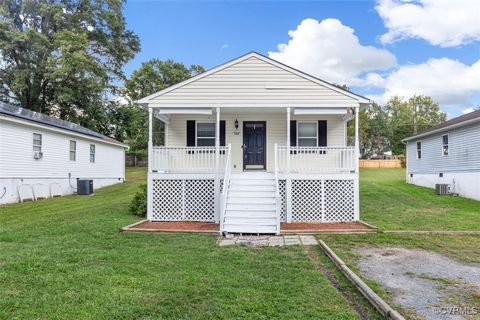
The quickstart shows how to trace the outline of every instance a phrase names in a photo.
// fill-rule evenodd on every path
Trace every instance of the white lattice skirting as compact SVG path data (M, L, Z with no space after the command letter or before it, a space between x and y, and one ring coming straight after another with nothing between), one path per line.
M152 178L151 185L151 221L190 221L215 222L215 183L213 178L193 178L164 179ZM355 220L355 179L312 179L291 179L291 198L292 222L339 222ZM281 199L281 222L287 222L287 213L286 180L279 180Z
M214 206L215 198L214 179L152 179L152 205L151 209L152 213L152 220L157 221L190 221L215 222L215 211Z
M331 179L313 180L299 180L291 179L291 198L292 222L338 222L353 221L355 218L355 183L354 179L342 180ZM286 180L280 180L279 183L282 202L281 205L281 222L287 221L287 213Z

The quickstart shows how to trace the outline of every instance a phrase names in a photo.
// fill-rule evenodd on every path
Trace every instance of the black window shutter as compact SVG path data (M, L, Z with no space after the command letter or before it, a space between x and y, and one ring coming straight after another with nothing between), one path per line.
M225 120L220 120L220 146L226 146L226 140L225 136L226 130L226 125Z
M326 147L327 145L327 120L318 120L318 146L321 147Z
M297 138L297 129L296 120L291 120L290 123L290 146L296 146Z
M195 137L196 135L195 131L196 129L195 120L187 120L187 124L186 128L187 132L186 133L186 146L189 147L195 147L196 145Z

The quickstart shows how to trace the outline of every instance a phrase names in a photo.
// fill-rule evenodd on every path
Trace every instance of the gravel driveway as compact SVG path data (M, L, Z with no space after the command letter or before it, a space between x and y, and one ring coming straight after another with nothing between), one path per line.
M480 264L463 264L447 257L433 252L415 249L397 248L369 248L356 249L357 253L362 257L357 264L365 276L381 284L384 289L392 294L395 303L402 306L406 310L414 310L420 319L480 319ZM451 309L459 306L460 309Z

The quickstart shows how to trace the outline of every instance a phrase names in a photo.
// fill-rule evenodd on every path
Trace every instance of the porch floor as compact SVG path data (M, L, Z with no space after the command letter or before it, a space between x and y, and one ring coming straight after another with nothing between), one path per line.
M342 222L338 223L281 223L280 229L282 234L329 233L356 233L377 232L377 229L366 225L360 222ZM158 232L185 232L208 233L215 233L219 232L219 224L204 222L189 222L185 221L173 222L155 222L144 220L138 223L122 228L123 231L135 231Z

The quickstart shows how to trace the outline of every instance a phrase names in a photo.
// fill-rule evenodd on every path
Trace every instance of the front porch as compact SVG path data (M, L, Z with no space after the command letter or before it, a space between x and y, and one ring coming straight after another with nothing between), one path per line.
M335 137L335 130L346 128L347 122L358 118L358 108L311 109L309 115L303 108L301 116L290 108L284 108L284 113L270 112L256 114L259 123L263 121L262 132L265 137L265 144L245 146L245 122L253 123L236 110L216 108L207 110L180 110L181 116L176 115L179 110L151 110L150 119L156 116L165 122L165 140L167 144L183 140L188 142L188 120L194 118L200 123L206 123L215 118L212 142L213 146L154 146L151 137L149 142L148 217L149 221L189 221L219 223L219 232L252 233L281 233L281 223L317 223L350 222L359 221L358 188L358 148L346 145L345 129L341 131L341 138ZM329 122L332 128L322 138L320 131L316 130L314 139L339 142L340 146L296 146L298 139L292 139L292 131L297 130L299 123L307 122L304 117L314 118L307 123ZM249 168L244 162L250 162L246 148L255 153L260 148L263 153L259 158L264 160L262 168ZM187 136L179 137L186 130ZM358 133L355 139L358 146ZM197 116L200 111L203 117Z

